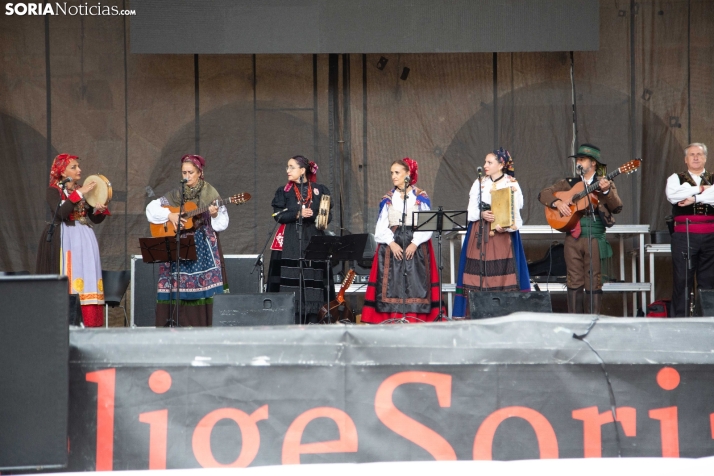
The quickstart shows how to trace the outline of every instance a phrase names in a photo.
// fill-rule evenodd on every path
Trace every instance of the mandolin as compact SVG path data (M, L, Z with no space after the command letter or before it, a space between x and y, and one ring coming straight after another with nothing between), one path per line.
M546 206L545 211L546 219L549 225L553 228L560 231L565 232L572 230L580 220L589 206L587 195L589 195L593 207L597 208L599 200L594 192L599 188L599 182L594 182L586 187L581 180L573 186L570 190L561 192L555 192L554 195L565 203L570 203L569 207L571 211L571 216L563 216L559 210ZM635 171L640 167L641 159L635 159L628 162L606 176L606 180L611 180L622 173L629 174Z
M354 281L356 275L354 270L350 269L344 279L336 299L329 303L329 310L327 305L323 305L319 311L318 315L319 319L319 324L330 324L344 322L350 322L355 323L355 316L345 300L344 296L346 291Z
M197 204L193 202L186 202L184 205L184 212L180 217L187 219L186 223L182 226L182 230L189 230L193 228L193 217L208 211L209 206L198 208ZM152 237L170 237L176 235L176 227L169 221L162 224L156 224L150 223L151 233ZM219 207L223 205L232 204L240 205L245 203L251 199L250 193L240 193L231 196L226 199L220 199L216 200L212 203ZM174 213L179 213L179 207L163 206Z

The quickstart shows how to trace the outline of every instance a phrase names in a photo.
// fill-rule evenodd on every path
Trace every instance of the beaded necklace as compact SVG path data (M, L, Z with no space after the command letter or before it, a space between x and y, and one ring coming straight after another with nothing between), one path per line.
M296 195L299 204L303 204L310 208L312 203L313 194L312 191L312 187L308 184L307 198L304 202L301 193L297 184L293 183L293 189Z

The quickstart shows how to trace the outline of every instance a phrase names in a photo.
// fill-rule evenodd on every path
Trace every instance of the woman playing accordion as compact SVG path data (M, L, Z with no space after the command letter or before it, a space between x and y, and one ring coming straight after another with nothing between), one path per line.
M523 206L523 196L520 186L514 177L513 160L508 152L502 148L488 154L485 159L484 169L486 177L475 181L469 194L468 216L469 224L465 240L462 248L453 313L453 317L469 317L468 295L469 291L530 291L530 282L526 260L518 230L524 224L519 212ZM492 201L492 193L508 188L512 193L513 203L507 207L512 210L515 225L506 229L495 223L496 217L491 209ZM479 235L479 220L483 220L483 226Z

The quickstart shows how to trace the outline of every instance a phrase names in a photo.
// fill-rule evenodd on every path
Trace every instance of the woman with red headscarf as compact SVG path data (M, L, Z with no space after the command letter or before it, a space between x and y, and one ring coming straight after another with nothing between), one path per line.
M186 155L181 158L182 177L186 180L183 193L183 202L193 202L200 208L207 207L207 211L193 219L195 224L192 229L182 233L182 237L193 234L198 259L194 261L182 261L180 268L179 305L179 325L183 327L212 326L213 295L223 293L225 280L223 259L217 234L227 229L229 222L228 212L224 205L217 207L214 202L221 198L214 187L204 180L205 159L198 155ZM176 303L176 262L160 264L156 311L156 327L162 327L168 322ZM146 216L150 223L162 224L168 221L177 226L180 214L170 211L166 206L179 207L181 203L181 189L177 188L160 198L149 203L146 208ZM181 218L182 224L186 220Z
M313 235L324 235L323 231L317 229L316 222L322 197L330 194L329 188L317 182L317 164L300 155L295 155L288 160L286 170L288 182L277 189L271 204L275 212L274 218L281 225L273 242L269 275L269 292L294 292L295 297L296 324L317 323L320 307L326 304L328 296L333 300L334 294L330 273L326 273L325 263L319 262L303 261L302 316L299 315L300 277L300 258L304 256L305 249ZM328 216L328 224L332 218L333 201L330 201L330 210ZM302 224L302 249L300 245L299 225Z
M59 154L54 160L51 168L49 186L46 193L46 200L55 221L47 225L42 235L38 250L36 268L37 274L60 274L68 276L71 294L77 294L80 300L83 322L86 327L101 327L104 319L104 295L101 264L98 244L91 223L97 224L102 222L109 213L106 205L99 205L94 209L84 199L84 195L97 186L94 181L80 187L81 172L77 156L66 154Z
M378 245L373 261L361 321L369 323L396 322L404 316L411 322L434 321L439 314L439 280L431 240L432 233L419 231L415 232L411 229L413 212L430 210L430 201L426 192L416 186L418 178L418 165L416 161L406 158L393 162L390 169L393 189L382 198L375 234L375 240ZM406 218L404 231L401 226L405 200L406 202Z

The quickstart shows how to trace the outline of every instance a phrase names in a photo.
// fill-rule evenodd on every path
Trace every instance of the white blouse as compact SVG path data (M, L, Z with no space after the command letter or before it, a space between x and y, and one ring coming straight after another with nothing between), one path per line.
M515 203L515 208L516 228L519 229L523 227L523 221L521 217L520 211L523 207L524 200L520 186L516 179L505 173L503 177L495 182L489 177L482 178L481 193L483 202L490 205L491 203L491 191L511 187L515 187L514 195ZM469 193L468 216L468 220L474 222L480 220L479 181L476 179ZM516 231L509 229L509 232Z
M404 202L400 193L396 190L392 197L392 204L384 206L379 215L375 231L375 240L377 243L388 244L394 241L394 234L389 227L401 225L401 221ZM426 211L430 210L429 206L423 202L416 206L417 196L413 188L407 195L407 205L406 226L412 226L412 213L415 211ZM432 232L418 231L413 233L412 243L418 246L432 238Z
M156 199L149 203L146 208L146 217L150 223L158 224L162 224L168 221L169 209L162 206L161 199ZM211 217L211 225L215 232L221 232L227 229L229 222L229 217L226 206L223 205L219 207L217 217Z
M697 186L695 187L687 183L680 184L679 176L675 173L668 178L666 185L666 196L669 202L675 205L679 202L688 198L694 196L696 203L702 203L714 205L714 187L710 187L699 194L699 187L702 183L701 176L688 172Z

